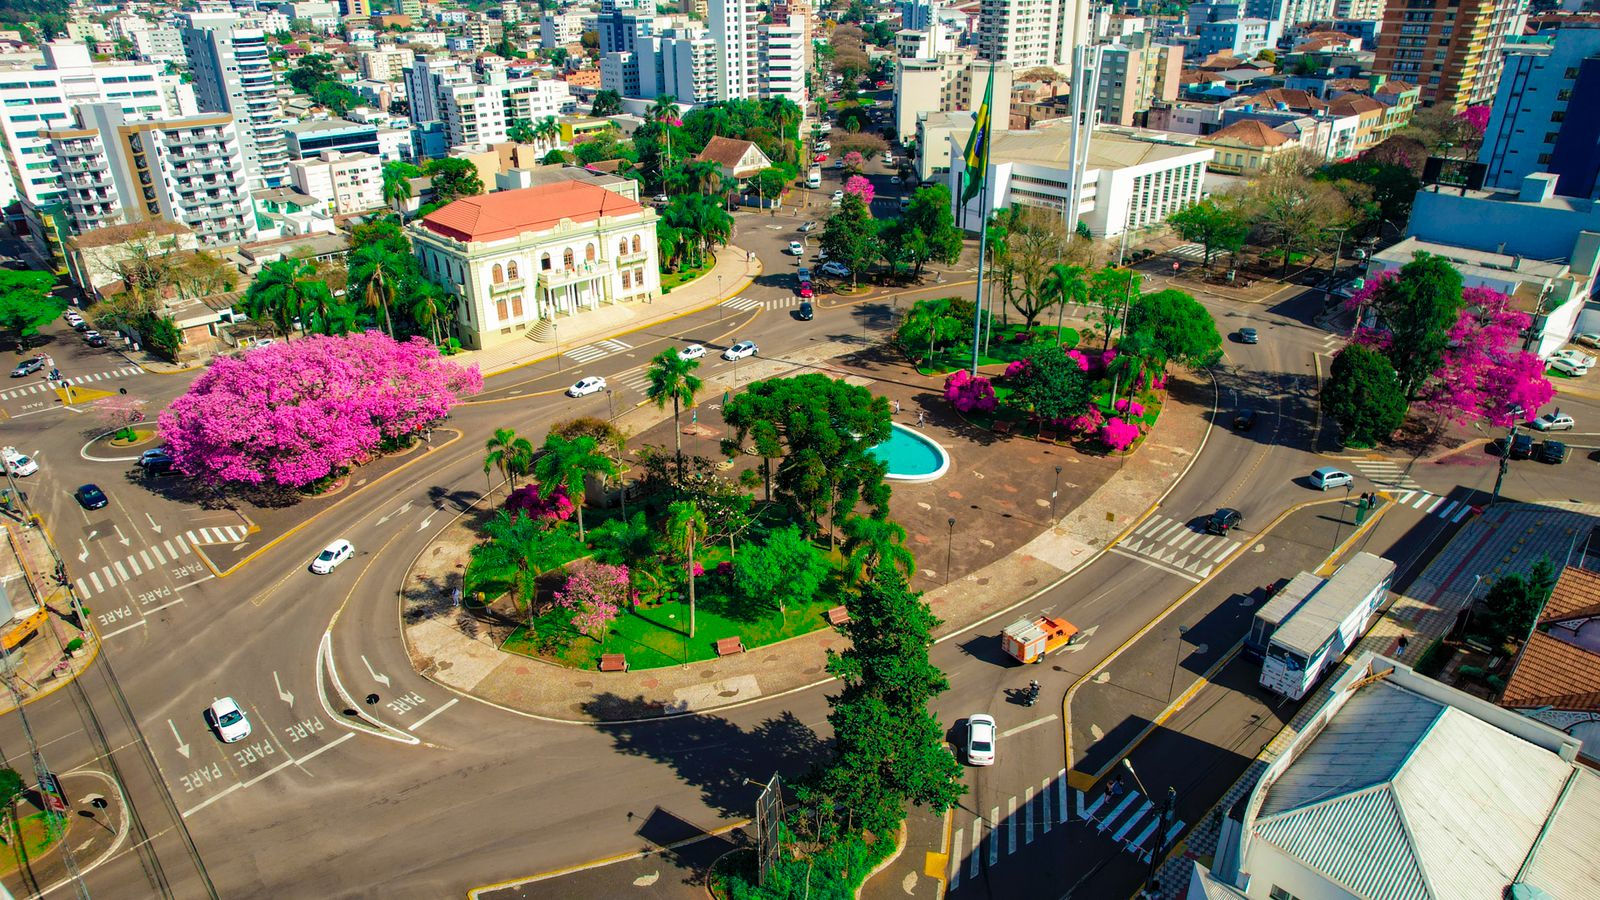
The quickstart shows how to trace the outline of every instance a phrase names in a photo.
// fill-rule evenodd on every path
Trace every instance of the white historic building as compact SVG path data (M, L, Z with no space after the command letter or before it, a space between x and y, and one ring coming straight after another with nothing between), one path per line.
M422 270L456 297L458 337L465 346L479 350L525 336L541 340L554 322L611 304L648 301L660 291L655 211L621 194L585 181L568 181L460 199L408 226Z

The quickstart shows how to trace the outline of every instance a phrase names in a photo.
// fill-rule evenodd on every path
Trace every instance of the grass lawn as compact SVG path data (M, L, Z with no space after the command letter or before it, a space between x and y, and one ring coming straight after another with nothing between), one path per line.
M1032 330L1033 340L1022 342L1015 340L1015 336L1025 330L1020 323L1011 325L997 325L988 343L987 352L979 355L979 365L1002 365L1034 355L1042 345L1054 345L1057 341L1057 329L1053 326L1038 325ZM972 344L969 339L938 350L931 360L922 362L917 368L920 373L926 375L939 375L970 366L972 357ZM1061 346L1068 349L1076 348L1080 340L1079 332L1071 327L1063 327L1059 330Z
M714 267L715 261L708 258L703 266L696 268L685 267L674 273L662 273L660 277L663 293L679 287L700 277L710 271Z
M6 839L6 852L0 855L0 874L8 874L18 870L25 860L38 860L58 839L50 833L47 814L41 811L21 818L14 822L8 823Z

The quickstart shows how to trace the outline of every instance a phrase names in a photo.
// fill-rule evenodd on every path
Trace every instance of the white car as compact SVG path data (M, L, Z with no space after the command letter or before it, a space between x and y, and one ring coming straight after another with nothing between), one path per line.
M819 271L826 274L836 277L844 278L851 276L851 270L842 263L834 261L828 261L819 266Z
M1569 358L1556 357L1551 359L1548 364L1549 368L1559 373L1573 377L1580 377L1587 374L1590 369Z
M804 248L801 242L797 241L789 241L787 252L791 255L798 257L804 255Z
M0 460L2 458L6 467L14 476L26 476L36 473L39 467L36 461L18 451L13 447L7 446L0 450Z
M895 161L894 153L886 152L882 155L882 160L885 165L893 165Z
M757 347L755 343L750 341L741 341L727 348L721 355L724 360L733 361L756 355Z
M837 190L832 193L831 200L834 202L842 202L845 193L841 190Z
M1560 351L1553 355L1553 359L1566 360L1579 367L1586 369L1592 368L1596 363L1596 357L1571 348Z
M591 376L579 380L567 390L567 396L575 398L605 390L607 385L606 380L599 376Z
M1587 332L1574 335L1573 339L1573 343L1594 348L1600 348L1600 332Z
M696 360L704 357L706 353L706 349L700 344L691 344L677 350L677 355L682 360Z
M1571 430L1575 427L1575 420L1571 415L1560 413L1547 413L1529 422L1529 426L1540 431L1548 431Z
M313 561L310 566L310 570L316 574L328 574L344 561L352 557L354 552L353 546L348 540L339 539L327 546Z
M219 738L225 743L233 743L244 739L251 734L251 725L245 714L231 697L224 697L214 701L206 711L205 715L209 726L214 728Z
M996 756L996 748L997 730L995 720L987 714L973 714L967 718L966 755L968 764L975 766L989 766L994 764Z

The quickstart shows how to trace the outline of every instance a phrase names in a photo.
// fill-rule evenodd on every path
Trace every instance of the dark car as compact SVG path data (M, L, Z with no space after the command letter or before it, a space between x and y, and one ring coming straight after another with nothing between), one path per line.
M1566 460L1570 452L1568 446L1563 442L1555 440L1546 440L1540 443L1534 457L1538 462L1553 464L1560 464Z
M1513 460L1528 459L1533 456L1534 442L1530 435L1519 433L1512 439L1509 450L1508 458Z
M1245 344L1257 344L1259 340L1257 329L1250 327L1245 327L1238 330L1239 341Z
M802 302L799 306L796 312L796 317L803 321L811 321L814 317L814 308L812 302Z
M91 327L87 321L81 320L77 320L72 326L75 330L81 333L91 330Z
M93 484L86 484L79 487L75 492L76 500L86 509L93 510L105 507L108 503L108 498L100 488Z
M798 284L805 285L812 283L812 273L809 268L802 266L797 269L796 276Z
M1235 418L1233 424L1234 429L1238 431L1246 431L1250 430L1255 426L1258 416L1257 410L1252 409L1244 409Z
M1224 535L1232 529L1242 523L1242 513L1235 509L1229 508L1220 508L1209 517L1205 525L1205 530L1207 534Z
M89 347L96 348L103 348L108 346L108 341L104 336L97 334L87 338L86 342Z

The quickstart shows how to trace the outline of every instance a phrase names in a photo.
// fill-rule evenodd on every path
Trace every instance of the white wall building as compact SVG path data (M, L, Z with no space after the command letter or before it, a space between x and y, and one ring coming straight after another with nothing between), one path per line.
M282 129L282 111L278 95L279 79L268 56L267 38L261 29L243 26L237 16L194 13L181 16L183 38L199 106L205 111L230 113L237 124L244 150L245 168L252 187L277 187L286 179L287 154Z
M410 119L415 123L442 121L439 98L447 87L469 84L472 80L471 70L461 61L449 55L415 58L411 66L403 68L403 77L410 110Z
M552 323L610 304L647 301L659 292L655 211L617 192L581 180L499 192L455 201L408 226L422 271L456 297L458 337L468 347L479 349L545 333Z
M75 106L73 123L42 132L62 173L63 211L75 234L113 225L160 219L187 224L204 246L235 246L255 239L256 228L243 168L243 153L233 120L228 115L214 114L153 120L130 117L116 102Z
M1600 99L1600 88L1591 77L1581 88L1577 82L1586 65L1600 73L1600 21L1576 19L1530 39L1508 43L1503 50L1504 66L1478 160L1487 166L1485 186L1518 190L1527 174L1561 169L1561 193L1579 197L1600 192L1600 183L1594 176L1593 110L1589 105ZM1554 167L1556 144L1563 136L1568 115L1590 127L1580 129L1578 154L1588 159L1576 167L1565 161Z
M372 154L359 152L347 153L330 150L310 158L290 162L289 170L294 185L300 192L326 203L329 212L336 216L345 216L383 207L381 158Z
M1127 129L1096 129L1090 141L1081 202L1074 219L1085 223L1095 238L1119 237L1125 230L1158 226L1169 214L1201 198L1206 166L1215 151L1179 141L1177 136ZM1057 120L1029 131L996 131L993 135L988 182L988 212L1016 203L1053 209L1065 215L1072 180L1065 122ZM979 197L963 208L958 200L964 166L964 141L951 140L949 179L955 218L975 231L981 222ZM1068 221L1069 231L1075 230L1076 221Z
M186 58L181 34L177 29L169 26L161 26L131 33L129 37L141 61L149 63L186 62Z
M579 12L545 12L540 19L540 45L542 49L553 49L579 42L582 35L584 14Z
M919 117L935 111L951 112L976 109L981 105L991 69L995 72L992 121L1002 128L1009 121L1013 68L1005 64L992 66L969 49L940 55L934 60L897 60L894 83L894 121L898 140L904 142L915 136ZM942 156L933 164L943 166Z
M1089 40L1089 0L981 0L979 12L978 41L979 54L983 59L1006 63L1019 71L1034 67L1071 65L1073 48Z
M761 99L785 98L804 108L807 101L805 56L809 37L809 28L803 16L791 15L788 21L759 26L759 95Z
M760 95L759 36L758 26L762 16L754 0L710 0L708 7L709 32L717 48L717 101L738 99L755 98Z
M408 48L387 48L383 49L362 51L357 54L358 70L363 77L371 80L388 82L400 80L406 67L414 63L414 52Z
M717 81L717 46L706 32L696 29L673 29L664 36L640 38L637 47L637 81L631 84L632 94L621 90L622 96L650 100L663 94L674 96L680 103L694 105L712 102L716 99Z

